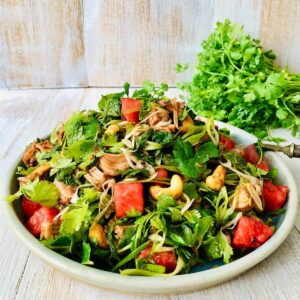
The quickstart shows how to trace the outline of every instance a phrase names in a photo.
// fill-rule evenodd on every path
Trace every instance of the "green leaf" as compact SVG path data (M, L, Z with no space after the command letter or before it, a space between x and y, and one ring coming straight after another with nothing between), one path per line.
M184 193L188 195L191 199L198 199L200 198L200 194L198 192L198 188L196 183L189 182L189 183L184 182L183 189Z
M89 154L91 154L94 150L95 145L95 141L89 140L80 140L76 142L75 142L66 148L64 151L65 156L68 158L74 159L77 163L82 162L83 158Z
M90 260L91 252L91 247L89 243L83 242L82 245L82 259L81 263L85 265L92 265L94 264L93 261Z
M125 264L137 257L140 253L142 251L148 246L149 242L149 241L144 243L138 247L128 255L116 264L112 270L113 272L117 270Z
M88 210L88 205L84 204L83 203L82 207L73 209L69 211L66 213L61 217L62 221L60 228L60 234L65 236L69 236L73 234L77 231L79 231L86 216L87 216Z
M72 238L68 237L60 236L55 239L51 239L45 240L40 241L43 245L50 249L54 250L57 252L62 253L60 254L65 255L72 252L73 241Z
M11 202L12 202L20 198L23 194L21 191L17 191L17 192L8 196L5 197L6 201Z
M177 168L181 171L183 175L189 178L193 179L197 179L205 170L206 169L204 165L201 165L200 160L201 162L201 155L199 159L198 155L195 155L194 151L192 147L189 143L183 141L179 138L177 138L175 142L174 147L173 153Z
M44 206L52 207L56 206L60 195L58 190L56 186L52 183L45 180L40 181L36 180L34 181L25 183L20 186L20 190L25 196L31 200L31 201L36 202Z
M175 206L177 205L176 201L169 195L164 193L160 195L157 201L157 208L160 209L166 209L173 206Z
M198 159L198 162L203 164L203 163L207 162L210 158L218 158L219 156L219 150L217 146L215 146L212 142L209 142L202 144L198 149L196 154Z
M188 68L188 64L178 64L177 62L176 67L176 71L177 73L181 73L185 72Z
M101 116L101 120L103 123L107 120L105 119L117 118L121 118L121 103L120 98L124 96L125 92L121 92L119 93L114 93L105 95L98 101L99 115Z
M65 130L66 140L68 145L70 145L80 140L90 140L88 139L94 140L96 139L99 129L99 124L92 111L88 111L90 112L76 112L70 117L66 123L64 128Z
M205 252L207 256L210 260L217 259L223 257L223 261L226 263L229 263L230 259L233 254L233 250L232 248L226 239L223 233L219 232L212 240L211 242L204 246Z

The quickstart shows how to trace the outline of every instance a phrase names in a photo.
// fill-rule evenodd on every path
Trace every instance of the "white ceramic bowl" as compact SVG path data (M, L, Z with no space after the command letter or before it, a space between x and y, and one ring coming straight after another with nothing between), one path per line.
M45 247L27 231L20 219L20 209L19 204L5 204L6 214L10 222L11 226L17 235L31 250L51 265L60 270L73 277L99 287L112 289L120 291L147 293L170 293L189 292L198 290L209 287L233 278L246 271L264 259L277 249L286 238L293 227L296 218L298 197L295 180L286 165L282 162L277 154L273 153L267 153L271 165L278 168L279 172L279 183L289 186L289 196L285 207L286 211L279 222L279 228L275 233L264 245L247 255L226 265L204 271L188 274L169 277L143 277L139 276L135 277L125 276L92 268L73 261ZM238 143L243 144L249 144L255 142L256 138L252 135L238 128L219 122L215 122L220 128L224 127L228 128ZM19 160L17 160L12 166L5 183L2 198L14 191L15 185L15 180L14 173Z

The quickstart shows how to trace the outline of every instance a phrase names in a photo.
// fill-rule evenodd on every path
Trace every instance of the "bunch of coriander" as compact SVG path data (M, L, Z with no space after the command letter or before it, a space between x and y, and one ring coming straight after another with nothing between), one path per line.
M275 62L275 56L272 51L264 51L260 45L260 41L252 38L244 32L243 25L233 24L228 20L223 23L218 22L214 31L202 44L202 51L197 56L196 68L191 82L178 83L178 88L188 92L187 104L196 113L206 117L210 116L241 128L256 135L261 138L268 135L268 129L282 127L291 129L294 136L299 132L300 121L299 117L300 107L300 74L289 73L287 69L280 69ZM184 71L188 67L177 64L177 72Z

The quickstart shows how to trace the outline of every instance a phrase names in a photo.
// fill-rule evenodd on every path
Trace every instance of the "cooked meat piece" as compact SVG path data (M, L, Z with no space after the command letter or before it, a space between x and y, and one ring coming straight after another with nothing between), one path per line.
M150 126L153 127L159 123L160 122L167 122L170 120L169 111L168 111L161 107L157 105L153 105L151 110L149 114L150 114L149 121Z
M174 113L175 109L179 118L182 114L185 104L184 102L180 102L175 99L175 98L170 101L165 101L163 100L159 101L160 106L161 105L171 112Z
M53 146L52 145L47 139L46 141L39 143L35 142L31 143L25 152L23 156L23 161L26 166L34 166L32 165L36 162L36 158L35 156L37 152L42 151L47 152L51 150Z
M52 239L59 233L60 223L61 222L53 221L44 221L41 225L41 233L40 235L41 239Z
M170 132L170 133L175 131L176 127L174 124L169 124L165 126L158 126L161 124L157 124L159 125L155 126L154 131L159 131Z
M47 140L40 143L37 143L36 146L37 149L42 152L43 150L43 152L47 152L51 150L53 147L54 146L50 143L51 142Z
M119 174L119 171L125 170L129 168L129 165L124 154L105 154L100 158L99 163L99 165L105 175L115 176Z
M32 181L36 179L37 178L39 178L51 169L51 167L49 163L46 163L46 164L39 166L32 172L26 176L26 180L30 180Z
M60 196L60 200L59 202L64 205L65 205L69 204L76 190L77 189L73 188L72 187L57 180L55 180L54 183L58 190L59 190Z
M109 179L109 176L107 176L96 167L94 167L90 169L86 175L83 176L96 188L96 189L101 190L102 186L105 181Z

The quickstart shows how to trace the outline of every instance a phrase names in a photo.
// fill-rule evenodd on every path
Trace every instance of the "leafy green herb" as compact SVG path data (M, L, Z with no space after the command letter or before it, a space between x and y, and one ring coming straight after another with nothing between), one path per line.
M157 201L157 208L160 209L166 209L168 208L176 205L176 201L169 195L163 193L163 194L160 195Z
M40 203L40 204L45 206L52 207L56 206L57 203L60 195L58 190L54 184L45 180L40 181L38 180L34 180L36 181L28 182L26 183L21 185L20 190L24 195L32 201L35 202Z
M233 250L232 248L226 239L223 233L219 232L209 243L204 246L205 252L208 257L210 260L217 259L223 257L223 259L225 263L229 263L230 258L233 254Z
M99 130L99 124L93 113L94 112L75 112L68 120L65 125L65 132L67 144L70 145L80 140L95 140Z
M178 84L179 88L189 92L188 105L195 113L207 117L212 116L216 119L225 121L262 137L268 135L268 128L286 127L292 130L293 135L299 132L300 78L300 74L289 73L286 68L282 70L275 64L275 55L270 51L264 51L260 45L260 41L252 38L244 32L243 27L237 24L232 24L228 19L224 23L218 22L214 31L202 44L203 50L197 56L197 63L192 82ZM179 65L176 70L180 73L188 67Z
M85 219L88 213L88 205L84 203L81 207L72 209L66 213L61 217L62 221L62 223L60 229L60 233L64 236L69 236L80 230L81 226Z

